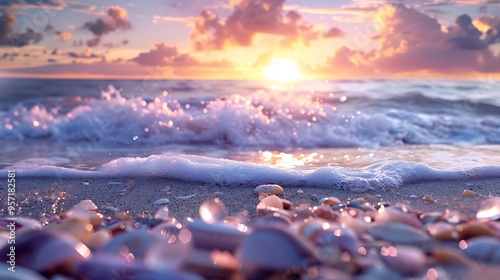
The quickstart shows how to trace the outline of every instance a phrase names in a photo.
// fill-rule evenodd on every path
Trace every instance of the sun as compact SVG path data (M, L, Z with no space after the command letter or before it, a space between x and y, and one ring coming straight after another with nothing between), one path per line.
M306 78L306 76L300 72L297 68L296 64L293 60L285 58L273 58L270 62L269 66L262 68L262 72L266 79L281 82L288 82L294 80L298 80Z

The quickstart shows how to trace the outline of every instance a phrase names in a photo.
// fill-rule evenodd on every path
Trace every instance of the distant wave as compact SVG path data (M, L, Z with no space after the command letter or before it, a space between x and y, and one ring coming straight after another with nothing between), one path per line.
M123 97L119 91L112 87L102 92L101 98L62 97L19 103L6 111L0 112L0 139L19 141L35 139L47 139L60 142L73 142L88 141L114 145L148 145L181 144L228 146L239 148L296 148L373 147L415 144L500 144L500 108L495 105L471 100L448 100L413 92L398 96L384 97L355 95L339 101L338 95L315 93L274 92L261 90L248 95L233 94L220 97L209 97L173 98L161 95L154 97Z

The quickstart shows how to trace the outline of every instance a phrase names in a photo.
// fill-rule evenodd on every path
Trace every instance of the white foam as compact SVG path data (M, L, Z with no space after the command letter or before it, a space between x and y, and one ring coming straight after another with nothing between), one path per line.
M287 186L340 189L354 191L363 191L371 189L380 190L393 190L405 184L434 180L453 180L473 178L500 177L500 166L484 166L462 171L442 171L431 168L425 165L404 161L388 161L375 164L365 168L324 167L312 171L283 169L268 165L251 163L189 155L155 156L143 158L120 158L103 165L95 171L82 171L49 166L17 171L18 177L51 177L92 179L90 178L136 177L163 178L190 182L207 183L213 185L235 187L254 187L260 184L269 183L275 183ZM0 171L0 176L6 176L6 171Z
M80 142L97 143L107 145L151 145L180 144L197 145L204 144L242 148L281 148L362 147L396 146L407 144L453 144L462 143L479 144L500 143L500 121L497 116L485 115L469 116L457 109L434 106L431 112L409 110L414 106L411 99L406 100L379 102L380 107L368 109L356 105L356 102L368 102L364 99L342 102L325 98L311 93L259 91L244 97L236 94L219 98L173 99L162 95L151 98L138 97L124 98L112 87L103 93L101 99L83 99L67 108L63 101L55 107L45 106L41 103L34 106L18 105L0 115L0 138L18 141L34 139L46 139L65 143ZM416 95L408 98L421 98ZM346 107L355 110L350 112Z

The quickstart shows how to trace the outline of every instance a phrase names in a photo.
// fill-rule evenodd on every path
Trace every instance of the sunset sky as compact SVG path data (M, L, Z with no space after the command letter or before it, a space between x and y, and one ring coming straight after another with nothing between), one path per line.
M263 79L262 69L274 58L286 58L295 61L300 71L310 78L379 77L446 77L479 78L486 76L500 77L500 0L327 0L124 0L120 1L98 0L0 0L0 76L17 77L92 78L138 78Z

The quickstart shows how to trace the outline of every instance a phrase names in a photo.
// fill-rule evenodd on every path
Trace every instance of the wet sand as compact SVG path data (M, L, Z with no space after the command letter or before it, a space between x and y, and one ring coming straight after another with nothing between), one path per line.
M166 197L169 201L168 205L171 215L181 220L187 217L199 218L198 207L204 200L215 196L220 197L232 215L244 210L254 213L258 198L253 192L255 186L227 187L215 184L203 184L162 179L132 178L105 178L88 180L71 178L66 179L56 178L31 178L18 176L16 183L16 198L18 202L17 215L38 218L65 211L83 199L91 199L99 207L111 206L130 213L135 216L150 217L160 206L153 204L158 199ZM300 188L283 186L285 190L283 196L295 205L306 203L312 205L317 205L320 198L328 196L334 196L346 203L349 199L364 198L370 203L385 202L395 203L400 202L408 204L416 210L422 212L452 210L458 210L463 213L469 218L473 216L481 201L491 195L500 197L500 178L451 181L436 181L406 185L394 190L387 191L373 190L360 193L348 191L310 188ZM1 195L0 203L1 215L7 215L5 195ZM477 196L466 196L462 194L464 188L476 192ZM7 194L6 180L0 183L0 193ZM436 202L427 202L422 199L424 195L431 195Z

